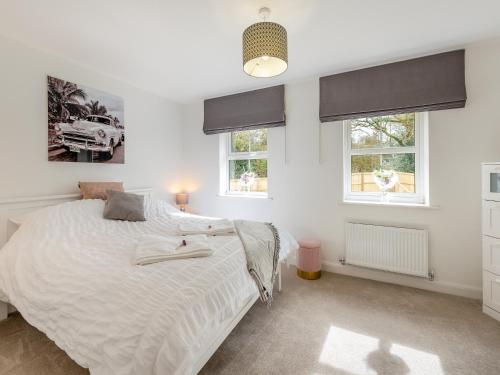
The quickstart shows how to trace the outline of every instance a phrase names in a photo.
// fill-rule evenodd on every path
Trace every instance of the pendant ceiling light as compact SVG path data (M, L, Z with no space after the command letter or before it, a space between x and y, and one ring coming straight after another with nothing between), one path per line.
M255 77L271 77L276 76L286 71L288 64L287 41L287 33L284 27L276 23L266 21L270 13L270 9L266 7L259 9L259 14L263 17L263 21L253 24L246 29L243 34L243 69L249 75Z

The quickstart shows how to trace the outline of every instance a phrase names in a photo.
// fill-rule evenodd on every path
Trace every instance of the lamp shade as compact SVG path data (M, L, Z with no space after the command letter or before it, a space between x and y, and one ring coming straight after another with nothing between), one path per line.
M189 200L189 194L185 193L177 193L176 196L176 204L179 205L184 205L188 204Z
M285 28L279 24L272 22L260 22L250 25L243 33L243 67L245 72L249 75L255 77L272 77L280 74L287 70L288 62L287 39L287 33Z

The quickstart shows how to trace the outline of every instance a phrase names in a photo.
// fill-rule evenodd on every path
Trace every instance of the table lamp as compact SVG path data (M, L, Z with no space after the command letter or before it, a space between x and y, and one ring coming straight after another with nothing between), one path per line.
M189 194L187 193L177 193L176 196L176 203L179 207L179 209L183 212L185 212L185 208L186 206L189 202Z

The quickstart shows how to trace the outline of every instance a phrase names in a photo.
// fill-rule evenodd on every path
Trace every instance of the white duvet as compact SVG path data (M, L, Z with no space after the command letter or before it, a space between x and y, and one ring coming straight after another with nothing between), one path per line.
M137 238L145 234L171 235L176 233L179 221L200 220L192 216L180 214L168 204L160 201L145 200L147 222L134 223L106 220L102 218L103 202L99 200L81 200L43 209L30 215L10 240L0 251L0 290L30 323L45 333L83 367L88 367L92 374L102 375L119 374L188 374L192 372L195 359L206 349L218 328L233 318L249 300L257 294L255 283L246 270L245 254L238 236L211 237L209 241L214 253L210 257L170 261L144 266L135 266L131 263ZM284 253L289 250L289 237L282 238Z

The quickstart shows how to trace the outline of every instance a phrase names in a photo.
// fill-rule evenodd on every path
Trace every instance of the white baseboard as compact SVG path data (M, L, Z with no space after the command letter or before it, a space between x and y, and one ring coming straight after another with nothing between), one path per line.
M489 316L499 321L500 321L500 313L495 310L492 309L487 306L483 305L483 312Z
M482 298L482 288L438 280L432 281L426 279L370 269L347 265L343 265L337 262L323 261L322 266L325 271L346 275L373 280L395 284L448 294L481 300Z

